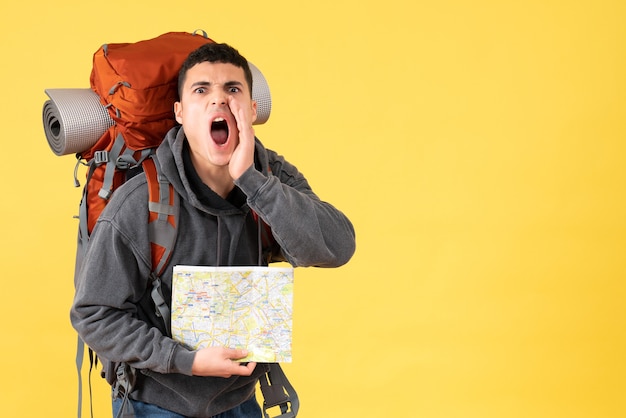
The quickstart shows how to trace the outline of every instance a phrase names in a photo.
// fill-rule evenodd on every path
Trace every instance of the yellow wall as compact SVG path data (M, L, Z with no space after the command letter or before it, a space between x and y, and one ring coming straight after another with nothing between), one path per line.
M45 88L87 87L92 54L102 43L137 41L171 31L205 29L213 39L232 43L262 70L272 87L274 106L270 121L256 132L268 146L280 150L305 173L321 197L336 204L352 218L358 231L358 251L350 264L338 270L301 269L297 272L293 363L286 368L302 398L301 417L622 417L626 415L626 283L626 200L623 193L626 180L626 4L621 0L327 1L93 1L4 1L0 7L2 151L0 155L2 295L2 351L0 357L0 417L72 417L75 413L76 381L74 366L75 335L67 318L73 290L73 259L79 189L72 188L73 157L55 157L46 143L40 118ZM110 417L106 385L94 374L95 417Z

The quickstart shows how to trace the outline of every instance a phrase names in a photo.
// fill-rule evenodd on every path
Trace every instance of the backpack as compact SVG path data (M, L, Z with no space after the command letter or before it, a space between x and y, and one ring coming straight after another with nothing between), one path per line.
M90 235L98 218L115 190L131 177L143 172L147 179L149 194L149 212L148 216L152 255L152 295L157 315L162 317L169 333L170 314L160 290L160 279L175 244L178 209L178 194L161 174L155 151L168 131L176 125L173 112L173 104L177 99L178 72L189 53L204 44L213 41L203 33L168 32L153 39L132 43L105 44L95 52L90 80L91 89L96 93L112 122L95 143L76 154L77 160L88 167L79 210L79 225L76 261L76 276L82 267L82 258ZM259 380L264 399L263 412L265 417L269 418L267 409L280 406L281 417L296 417L299 406L297 395L278 364L271 363L269 372ZM118 368L118 382L114 390L124 395L124 405L132 388L132 369L125 364ZM84 355L84 345L79 336L76 361L79 381L78 414L80 418L82 402L82 363ZM90 372L97 359L89 348ZM260 74L254 65L250 64L253 74ZM263 123L267 118L260 117L256 123ZM48 122L44 105L44 125ZM261 230L267 231L268 226L263 223ZM258 223L263 221L255 216ZM272 236L265 231L264 236Z

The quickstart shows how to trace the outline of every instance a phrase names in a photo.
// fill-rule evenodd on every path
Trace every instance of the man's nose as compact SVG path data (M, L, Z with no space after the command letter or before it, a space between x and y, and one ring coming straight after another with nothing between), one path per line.
M219 91L213 94L210 101L212 105L221 106L227 105L228 101L227 95L223 92Z

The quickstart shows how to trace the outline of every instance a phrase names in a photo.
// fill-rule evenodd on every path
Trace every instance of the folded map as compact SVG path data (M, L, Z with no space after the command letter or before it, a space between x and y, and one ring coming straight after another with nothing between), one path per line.
M173 271L172 286L171 328L173 338L193 349L211 346L221 346L246 349L251 353L243 361L272 362L291 362L292 319L293 297L293 267L223 267L175 266Z

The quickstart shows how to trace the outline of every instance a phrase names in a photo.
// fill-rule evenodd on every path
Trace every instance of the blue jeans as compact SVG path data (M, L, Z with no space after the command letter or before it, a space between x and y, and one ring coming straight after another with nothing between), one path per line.
M251 398L234 408L214 416L213 418L262 418L262 413L259 405L256 400L254 393ZM187 418L184 416L164 409L155 405L128 399L132 405L135 413L135 418ZM113 400L113 417L115 418L122 404L122 399L118 398Z

